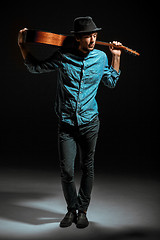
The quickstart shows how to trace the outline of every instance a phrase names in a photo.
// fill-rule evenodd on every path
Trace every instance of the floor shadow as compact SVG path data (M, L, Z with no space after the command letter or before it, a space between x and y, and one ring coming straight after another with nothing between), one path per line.
M34 225L49 223L59 222L63 215L53 211L49 211L36 208L29 207L20 205L18 205L18 201L29 200L38 200L43 198L47 196L47 194L37 193L14 193L8 192L10 193L4 192L0 192L0 217L6 219ZM53 195L48 195L53 197Z

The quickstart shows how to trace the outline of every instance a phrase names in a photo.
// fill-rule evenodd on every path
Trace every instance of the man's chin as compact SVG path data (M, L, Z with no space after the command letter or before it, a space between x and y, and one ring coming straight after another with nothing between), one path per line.
M93 47L89 47L88 50L90 51L94 50L94 45Z

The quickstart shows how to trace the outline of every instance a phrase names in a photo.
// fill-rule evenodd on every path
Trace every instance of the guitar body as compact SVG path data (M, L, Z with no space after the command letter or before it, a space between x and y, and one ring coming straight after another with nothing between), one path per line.
M31 30L27 30L25 33L24 38L24 42L27 43L37 43L53 45L55 45L54 46L71 48L76 45L75 44L76 42L74 37L72 36L67 36L59 34L55 34L55 33L41 31ZM141 55L137 52L127 47L122 45L117 47L117 46L112 43L109 43L100 41L96 41L96 44L104 46L111 46L118 49L127 51L127 52L137 56Z
M63 44L64 40L68 37L63 35L57 34L56 34L48 32L39 31L33 30L27 30L26 33L25 39L24 41L28 43L40 43L52 45L57 46L63 46Z

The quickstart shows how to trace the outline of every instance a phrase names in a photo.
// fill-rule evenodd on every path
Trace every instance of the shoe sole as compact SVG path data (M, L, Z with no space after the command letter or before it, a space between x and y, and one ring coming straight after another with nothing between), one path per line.
M67 224L60 223L59 227L60 226L62 228L66 228L71 226L72 224L73 223L77 224L77 220L73 220L73 222L71 222L72 223L65 225Z
M81 229L85 228L89 226L89 222L87 225L77 224L76 227L80 229Z
M66 225L60 224L61 229L62 228L66 228L71 226L72 224L72 223L68 225Z

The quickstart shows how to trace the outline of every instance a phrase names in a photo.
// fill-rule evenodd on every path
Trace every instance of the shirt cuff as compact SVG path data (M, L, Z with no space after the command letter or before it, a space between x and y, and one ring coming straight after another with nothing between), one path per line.
M120 68L118 73L111 65L110 69L112 73L112 76L115 77L115 78L120 76L121 72Z

